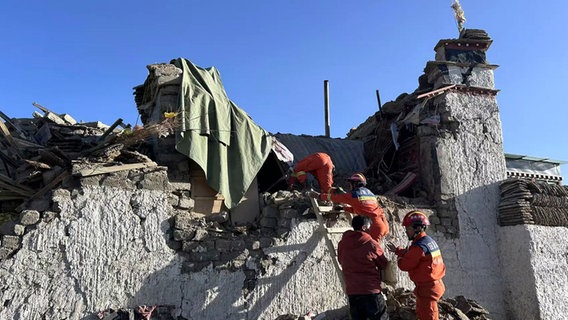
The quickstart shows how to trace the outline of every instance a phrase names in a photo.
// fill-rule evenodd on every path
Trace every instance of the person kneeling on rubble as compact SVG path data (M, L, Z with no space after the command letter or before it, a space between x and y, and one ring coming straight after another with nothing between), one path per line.
M306 187L307 177L308 173L312 174L316 179L319 185L321 192L329 192L333 184L333 174L335 170L331 157L328 154L321 152L310 155L300 160L292 169L288 183L289 185L289 190L293 190L297 181L304 189Z
M365 176L361 173L356 173L347 179L350 185L350 192L343 192L338 188L332 188L331 192L318 194L320 199L326 201L332 201L336 203L348 204L343 209L350 213L366 216L370 218L372 223L370 229L370 234L373 239L379 242L386 236L389 231L389 226L384 213L378 202L376 197L370 190L366 188L367 182ZM317 192L312 194L318 196Z
M367 232L371 226L371 222L369 218L364 216L355 216L352 221L353 230L349 230L343 233L342 238L338 244L338 260L342 267L342 271L345 284L345 290L348 297L351 317L352 320L389 320L386 306L386 302L381 292L381 272L387 265L388 261L379 243L372 239Z
M439 320L438 301L446 291L442 278L445 274L446 268L443 261L440 250L437 244L425 231L430 222L425 214L419 211L410 211L404 218L402 224L406 229L407 238L412 241L411 246L405 249L396 246L392 243L387 244L388 250L395 253L398 257L398 266L400 270L408 272L410 278L415 284L414 292L416 299L416 315L419 320Z

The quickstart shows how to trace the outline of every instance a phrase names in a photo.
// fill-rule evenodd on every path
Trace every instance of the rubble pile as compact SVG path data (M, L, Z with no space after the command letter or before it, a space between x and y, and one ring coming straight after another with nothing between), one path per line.
M489 312L474 300L468 299L463 296L457 296L454 298L443 298L438 302L439 316L439 320L490 320ZM382 291L386 298L387 308L390 320L416 320L415 308L416 304L415 297L412 291L401 288L395 288L385 285ZM349 320L349 316L343 314L349 311L344 310L342 315L335 310L331 310L317 314L313 312L309 312L305 315L298 316L289 314L280 316L275 320L323 320L327 319L340 320Z
M86 180L102 174L117 174L136 169L159 168L149 157L139 151L145 151L145 140L151 136L163 136L173 133L174 120L167 118L161 123L140 127L133 130L119 119L110 127L99 122L79 123L67 114L58 114L38 104L33 104L44 113L34 112L32 118L18 119L10 118L0 111L0 189L0 234L2 238L0 249L0 259L6 259L19 248L21 237L41 220L49 219L57 210L50 201L50 192L61 186L72 188L79 180L74 177ZM122 184L127 184L127 180L122 179ZM103 183L97 178L96 184ZM140 182L143 178L133 180Z
M440 320L485 320L489 319L489 312L480 305L476 301L468 299L462 296L458 296L454 298L442 298L438 303L440 316ZM386 296L389 319L394 320L415 320L415 298L412 291L401 288L393 288L389 286L384 286L383 292Z
M511 178L504 181L500 184L501 196L501 201L499 205L499 225L504 226L523 224L532 224L548 226L568 226L568 187L559 185L540 182Z

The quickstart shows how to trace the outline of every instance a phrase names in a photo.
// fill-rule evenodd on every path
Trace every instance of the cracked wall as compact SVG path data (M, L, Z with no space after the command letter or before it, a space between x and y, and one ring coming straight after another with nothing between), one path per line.
M291 218L289 232L286 238L274 243L259 243L254 249L263 260L252 254L247 255L243 265L233 269L211 263L198 270L188 272L187 265L192 263L187 256L173 249L172 222L174 211L169 201L171 187L168 183L165 168L127 174L131 177L138 176L139 183L130 184L131 180L111 175L105 178L82 180L76 188L54 190L51 211L41 212L42 220L21 238L21 248L10 258L3 261L0 270L0 319L95 319L98 311L145 305L168 306L179 319L275 319L278 315L287 313L302 314L310 310L323 311L343 308L346 302L327 249L314 221ZM326 290L318 290L314 274L319 279L326 279ZM122 180L120 187L110 186L112 180ZM139 184L147 177L151 180L141 189Z

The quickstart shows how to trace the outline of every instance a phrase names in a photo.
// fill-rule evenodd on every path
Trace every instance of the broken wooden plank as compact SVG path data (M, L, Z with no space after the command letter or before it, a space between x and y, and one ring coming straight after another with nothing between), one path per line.
M28 192L14 186L14 185L7 183L3 181L0 181L0 188L2 188L22 195L28 197L29 197L34 194L29 192Z
M93 168L83 169L75 173L73 175L84 177L121 171L128 170L143 168L155 167L158 165L154 162L147 162L143 163L129 164L110 166L107 167L99 166Z
M70 176L70 172L68 170L64 170L64 171L49 183L30 197L28 198L27 202L31 200L39 197L51 190L57 185L63 181L66 178ZM17 207L15 211L21 211L26 203L23 203Z
M434 96L442 94L444 92L457 86L458 85L455 84L451 85L441 88L425 93L421 94L416 97L416 99L426 98L430 98Z
M5 122L0 121L0 131L2 132L6 139L12 146L17 152L19 154L21 154L19 149L11 134L8 129L4 123Z
M18 125L14 124L11 120L7 115L0 111L0 116L3 120L4 118L5 123L14 129L20 136L21 137L25 139L27 137L25 133Z
M32 189L24 185L18 183L9 177L8 177L4 175L0 174L0 182L7 184L14 188L16 188L31 194L35 193L35 190Z
M101 141L103 141L115 128L123 123L123 119L119 118L103 133L104 134L100 136L98 140Z

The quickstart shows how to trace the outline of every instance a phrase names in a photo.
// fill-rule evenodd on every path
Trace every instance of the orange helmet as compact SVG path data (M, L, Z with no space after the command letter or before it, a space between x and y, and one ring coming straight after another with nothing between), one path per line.
M429 226L430 224L428 218L424 213L420 211L415 210L406 214L403 220L402 225L406 227L407 226L418 227L425 226Z
M362 173L356 173L347 179L347 181L356 183L361 184L364 186L367 184L367 181L365 177Z

